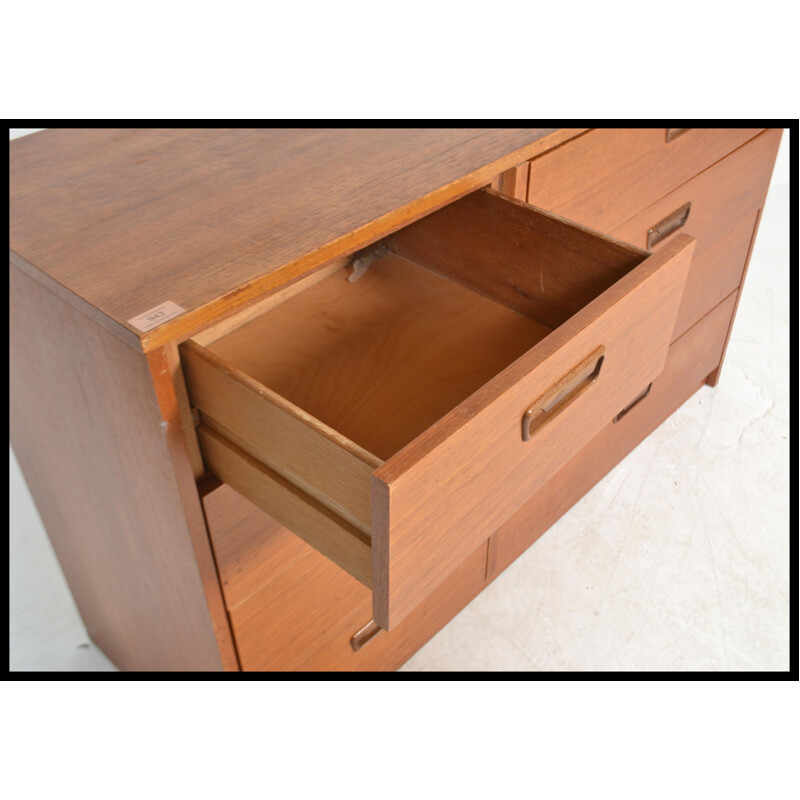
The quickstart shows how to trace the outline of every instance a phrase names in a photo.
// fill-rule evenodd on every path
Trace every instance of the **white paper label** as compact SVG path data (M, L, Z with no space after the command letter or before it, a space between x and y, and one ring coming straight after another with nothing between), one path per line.
M174 318L185 312L185 309L170 300L151 309L129 320L128 323L139 330L145 332L149 331L165 322Z

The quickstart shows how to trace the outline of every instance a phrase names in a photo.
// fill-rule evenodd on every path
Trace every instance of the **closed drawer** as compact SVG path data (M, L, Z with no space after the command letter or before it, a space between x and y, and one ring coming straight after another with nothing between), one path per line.
M223 485L204 498L204 508L217 559L242 670L306 670L395 669L402 665L417 649L482 589L485 575L486 543L480 546L400 624L365 641L365 635L355 638L372 619L371 591L231 489Z
M183 343L181 353L191 400L200 412L199 443L208 469L372 590L374 622L391 630L481 545L494 530L613 417L627 399L661 372L694 244L688 237L676 237L655 256L489 190L478 191L392 235L373 251L373 264L352 283L344 268L223 334Z
M763 205L781 136L781 130L768 130L737 151L613 229L612 235L625 241L656 251L678 233L684 233L697 238L695 254L697 256Z
M613 236L656 251L680 232L696 238L696 247L673 337L677 338L741 283L759 211L764 202L781 135L780 130L768 130L723 160L641 212L614 230Z
M595 129L530 162L529 202L601 231L608 232L758 135L761 129L689 129L667 142L667 129Z
M759 211L752 212L715 242L693 257L672 336L673 342L740 286L754 235Z

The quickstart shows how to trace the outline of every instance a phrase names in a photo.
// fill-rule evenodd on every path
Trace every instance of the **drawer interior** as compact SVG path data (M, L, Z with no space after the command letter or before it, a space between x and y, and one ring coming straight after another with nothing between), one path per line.
M552 328L395 254L389 253L374 260L366 273L351 283L344 268L209 346L208 350L381 459L389 458L549 333Z
M513 467L510 460L534 458L536 446L521 450L520 409L506 410L512 387L529 402L537 398L534 386L552 386L582 359L574 355L592 335L584 327L591 322L612 346L615 314L629 326L636 303L628 294L654 291L660 265L644 266L648 253L484 188L396 232L367 251L355 255L355 268L334 265L275 299L205 332L180 347L191 402L199 411L198 437L207 469L370 587L378 574L384 608L388 597L390 506L406 492L386 491L390 483L408 476L426 448L448 449L466 422L485 408L502 423L491 437L504 452L503 461L489 459L485 490ZM649 335L645 351L630 366L638 376L656 367L674 321L674 309L669 324L651 314L651 327L667 327L663 337ZM476 549L462 525L453 524L464 540L449 549L441 575L431 566L431 586L457 567L461 551ZM616 355L601 406L616 404L614 371L626 362ZM433 481L448 483L463 457ZM441 553L431 547L426 557L441 565ZM575 338L572 329L585 332L565 348L561 341ZM504 506L493 505L492 515L504 514ZM559 451L548 449L548 464ZM436 536L451 536L443 526Z
M392 236L377 247L369 268L353 282L346 266L206 345L207 350L383 461L387 460L640 262L646 254L621 247L598 253L591 235L580 241L564 241L563 225L550 215L536 217L534 226L526 206L524 236L512 242L505 214L514 208L505 197L498 200L485 190L471 203L470 198Z

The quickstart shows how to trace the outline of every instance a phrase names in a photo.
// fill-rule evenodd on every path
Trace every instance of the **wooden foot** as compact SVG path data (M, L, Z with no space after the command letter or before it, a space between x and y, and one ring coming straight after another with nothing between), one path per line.
M722 365L721 363L715 370L708 375L705 381L706 385L714 387L718 384L721 373Z

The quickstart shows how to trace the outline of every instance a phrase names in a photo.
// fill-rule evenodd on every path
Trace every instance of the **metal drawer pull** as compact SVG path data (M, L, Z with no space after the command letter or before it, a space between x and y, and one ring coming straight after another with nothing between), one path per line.
M688 220L691 208L691 202L688 202L649 229L647 237L647 250L651 250L656 245L680 228L685 225Z
M522 441L529 441L536 432L562 412L594 383L599 375L605 356L605 347L601 346L566 375L554 386L543 395L524 412L522 419Z
M676 138L690 130L689 128L666 128L666 142L668 143L672 141Z
M619 422L622 418L638 404L646 398L649 394L652 386L652 381L644 391L639 394L635 399L624 408L614 417L613 422L615 423Z
M353 650L357 652L377 635L382 629L371 619L365 626L354 634L351 639L351 646Z

